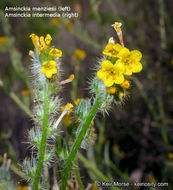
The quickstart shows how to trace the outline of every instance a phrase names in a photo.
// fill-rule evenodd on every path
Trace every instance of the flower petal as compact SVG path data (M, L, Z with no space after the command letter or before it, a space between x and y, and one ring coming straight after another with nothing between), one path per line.
M124 72L125 68L124 64L119 60L117 60L117 61L114 66L113 66L115 71L118 71L122 73Z
M46 71L44 67L43 67L40 69L41 73L45 73Z
M51 78L52 77L52 73L48 71L47 70L46 75L47 78Z
M48 64L48 61L45 61L42 65L44 66Z
M123 83L124 79L124 76L122 74L118 74L120 75L116 75L113 79L113 82L117 84L119 84Z
M103 70L99 70L97 73L97 77L100 79L104 80L104 79L106 75L105 71L102 69Z
M50 62L49 60L49 64L54 67L56 67L56 61L51 60Z
M133 64L133 72L136 73L141 71L143 67L141 63L139 62L137 62Z
M108 77L104 79L104 85L107 87L111 87L113 84L114 83L112 77Z
M113 66L112 62L108 60L104 60L101 64L101 67L105 69L106 70L108 70L112 68Z
M56 71L58 71L56 67L55 67L51 69L51 73L54 74L58 72Z
M142 57L142 53L141 52L137 50L135 50L131 51L131 53L130 58L136 61L140 61Z
M126 57L130 55L130 52L128 48L122 48L118 54L118 57L122 58L120 57Z
M124 74L128 75L132 75L133 70L133 66L131 65L127 65L125 66L125 70Z
M114 49L118 52L122 49L122 46L121 45L117 43L117 44L114 45L113 48Z

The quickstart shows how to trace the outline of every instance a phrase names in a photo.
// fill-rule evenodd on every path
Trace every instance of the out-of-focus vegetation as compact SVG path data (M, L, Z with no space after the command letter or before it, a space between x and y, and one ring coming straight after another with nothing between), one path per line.
M63 90L62 93L66 100L70 101L87 96L88 92L86 88L95 67L97 57L99 58L109 36L113 36L118 40L113 28L109 27L116 21L122 22L122 26L125 43L130 49L139 49L143 54L142 65L143 63L143 71L135 79L130 90L129 98L117 107L113 106L111 112L103 118L100 114L95 123L95 131L97 135L96 143L88 149L87 154L84 150L78 156L80 167L80 171L84 185L89 188L97 188L93 184L96 180L111 181L120 181L165 182L169 183L169 187L162 187L162 189L172 190L173 184L171 177L173 174L173 122L172 118L173 112L173 89L172 85L173 77L173 5L171 0L136 0L132 1L128 0L112 0L102 1L103 0L60 1L18 1L5 0L1 2L0 24L1 22L0 37L0 99L1 103L0 113L1 117L0 138L0 154L6 153L13 163L12 176L14 182L27 181L17 164L27 155L32 154L27 144L27 131L33 124L30 118L31 116L33 91L31 81L32 76L29 69L30 65L30 58L27 51L33 47L28 36L32 33L45 36L48 32L53 36L55 43L63 52L63 63L64 75L69 75L74 72L76 77L71 86L69 83ZM6 5L11 6L21 6L25 5L30 6L69 6L74 10L78 11L79 15L78 19L48 18L4 18L4 9ZM76 49L81 49L85 51L86 55L84 59L74 62ZM71 183L69 183L69 188L75 189ZM148 187L143 187L139 189L153 189Z

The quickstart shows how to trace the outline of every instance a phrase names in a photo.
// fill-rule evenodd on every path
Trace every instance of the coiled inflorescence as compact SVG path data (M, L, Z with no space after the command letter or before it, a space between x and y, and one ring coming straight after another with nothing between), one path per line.
M124 43L123 41L121 27L121 23L119 23L115 22L114 27L120 40L121 44L117 43L116 44L112 36L109 40L108 43L102 53L103 53L104 57L100 63L99 64L99 70L97 71L97 75L98 79L102 80L107 89L107 92L110 94L120 98L124 97L127 89L131 86L129 80L133 73L137 73L141 71L142 70L142 66L141 62L142 54L139 50L134 50L130 51L128 48L124 47Z

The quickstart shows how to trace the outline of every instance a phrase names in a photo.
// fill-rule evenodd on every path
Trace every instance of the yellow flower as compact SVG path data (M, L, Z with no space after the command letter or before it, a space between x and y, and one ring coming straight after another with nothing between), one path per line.
M168 158L169 160L173 160L173 153L169 152L171 153L168 153Z
M115 44L115 42L113 38L114 37L110 37L108 41L108 45L110 43Z
M91 131L94 132L95 131L94 124L94 120L92 120L91 123Z
M39 49L42 53L44 50L46 50L47 46L44 44L40 44Z
M112 25L117 32L117 33L121 32L121 29L122 23L118 22L116 22Z
M57 19L59 18L53 18L51 19L51 23L54 27L55 26L57 25L59 20Z
M92 186L91 190L98 190L98 188L96 184L96 182L94 182L94 184Z
M39 45L40 45L39 41L39 37L35 34L34 33L30 35L31 38L34 46L36 49L37 51L39 49Z
M116 92L116 87L113 86L113 87L108 88L107 90L108 94L115 94Z
M171 59L170 63L173 65L173 59Z
M61 111L64 111L66 108L68 110L68 114L72 112L74 107L71 103L67 103L66 105L61 107Z
M122 47L124 48L124 44L123 39L122 30L121 29L122 23L118 22L116 22L112 25L117 33L119 39Z
M120 90L119 95L122 99L123 98L125 97L125 93L121 91Z
M29 190L29 187L27 186L18 185L17 188L17 190Z
M130 84L128 80L123 80L125 81L121 84L119 85L123 88L128 89L130 86Z
M110 87L114 84L119 84L123 83L124 79L124 77L122 73L123 73L124 69L124 65L121 63L117 64L117 63L113 65L109 60L104 60L101 64L102 69L97 72L97 77L102 80L104 80L104 84L106 87Z
M149 182L156 183L157 183L157 181L155 177L153 176L149 176Z
M74 56L77 60L78 59L84 60L86 58L86 54L84 50L78 49L76 51L75 49Z
M71 114L66 114L63 118L62 120L63 122L66 126L70 126L72 122Z
M58 49L54 48L52 48L49 53L50 56L54 58L57 57L61 57L62 55L62 51Z
M45 40L43 36L41 36L40 39L39 39L41 44L45 45Z
M67 114L63 117L63 121L66 126L68 126L72 123L71 112L72 112L74 107L71 103L67 103L66 105L61 107L61 111L64 111L66 108L68 110Z
M72 30L72 26L70 22L69 21L66 25L67 30L70 30L68 31Z
M45 61L42 66L41 71L41 73L45 74L47 78L52 78L52 75L57 73L58 69L57 71L56 65L56 62L52 60L50 61Z
M142 57L142 53L141 52L137 50L129 51L130 50L126 48L122 48L118 54L119 59L118 59L116 63L119 64L124 64L125 68L124 74L128 75L132 75L132 73L136 73L141 71L142 69L142 63L141 65L140 61Z
M34 53L31 49L29 52L29 56L33 56L34 54Z
M77 107L78 103L79 105L80 99L76 99L74 102Z
M46 46L47 44L49 46L52 40L52 38L50 34L47 34L46 38L45 39Z
M0 39L0 44L6 44L8 41L8 37L4 36L1 36Z
M119 52L122 48L120 44L116 43L118 44L108 43L102 53L105 55L113 57L117 57L117 56Z
M26 90L22 90L21 92L22 96L27 96L31 93L30 92L27 88Z
M72 74L69 76L69 80L72 81L73 81L75 76L73 75L75 74Z

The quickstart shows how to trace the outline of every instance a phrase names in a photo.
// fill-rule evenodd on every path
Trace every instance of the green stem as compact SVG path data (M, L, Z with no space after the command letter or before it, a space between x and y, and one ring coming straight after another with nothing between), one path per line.
M29 181L30 179L30 177L29 177L23 173L22 169L18 167L14 164L12 163L10 166L10 170L19 176L20 178L26 180L24 181ZM0 155L0 163L4 162L3 161L3 159Z
M12 98L14 102L15 101L18 106L30 117L33 118L33 116L31 112L27 106L12 92L10 92L9 95L11 98L11 100Z
M103 140L104 136L105 121L105 116L102 120L101 125L98 126L100 126L99 129L99 134L98 143L96 147L96 151L97 150L99 155L101 155L102 151Z
M33 114L32 113L29 109L18 97L14 92L9 92L6 88L6 87L1 79L0 80L0 87L2 87L2 89L3 89L5 93L7 93L14 102L26 113L29 117L33 118Z
M78 156L78 157L82 162L83 164L84 162L85 167L92 171L99 179L105 182L111 182L110 178L108 178L99 170L90 162L81 154L79 152L77 156ZM110 186L111 189L120 190L120 188L112 186L111 188Z
M100 97L96 97L96 99L93 106L82 127L74 144L67 160L66 163L64 171L64 174L62 180L61 188L59 189L64 190L65 190L67 183L67 182L72 165L72 163L76 156L78 149L79 149L82 142L84 138L88 128L93 118L97 112L99 108L101 103L101 99Z
M44 109L43 122L42 135L39 151L39 156L38 163L35 175L35 177L33 185L33 190L38 190L38 187L40 175L42 168L44 160L44 158L46 147L47 134L48 124L49 107L49 88L47 87L45 87L44 92Z
M148 108L152 115L154 120L155 120L156 123L158 123L157 114L154 107L153 106L148 97L143 87L143 86L137 78L135 78L133 79L142 96L144 100L148 107Z
M163 140L165 144L165 145L169 145L169 143L167 135L167 128L165 126L161 125L157 118L157 114L155 109L149 99L143 87L143 86L138 79L134 78L134 81L140 92L150 111L156 123L161 129L161 133ZM159 108L161 109L160 112L161 117L165 116L164 115L164 111L163 109L162 111L163 107ZM158 105L161 106L163 105Z
M108 34L104 27L103 22L102 24L102 20L99 13L98 7L96 5L96 1L94 0L89 0L90 7L92 11L96 21L97 21L98 24L101 30L104 34L106 37L107 39L109 35Z
M71 31L72 34L81 40L98 49L102 49L102 45L101 45L98 43L92 40L88 33L86 31L82 33L83 32L78 31L73 28Z
M76 158L75 162L75 166L76 164L75 169L75 175L79 186L80 190L85 190L84 186L83 185L82 181L80 177L80 171L79 173L78 162Z
M128 177L129 176L124 173L119 169L118 168L112 161L109 161L109 166L114 170L116 174L122 178L124 182L125 181L130 182L130 178Z
M165 11L164 2L163 0L159 0L160 18L159 20L160 24L160 32L161 44L160 44L162 49L164 50L166 47L166 38L165 23Z

